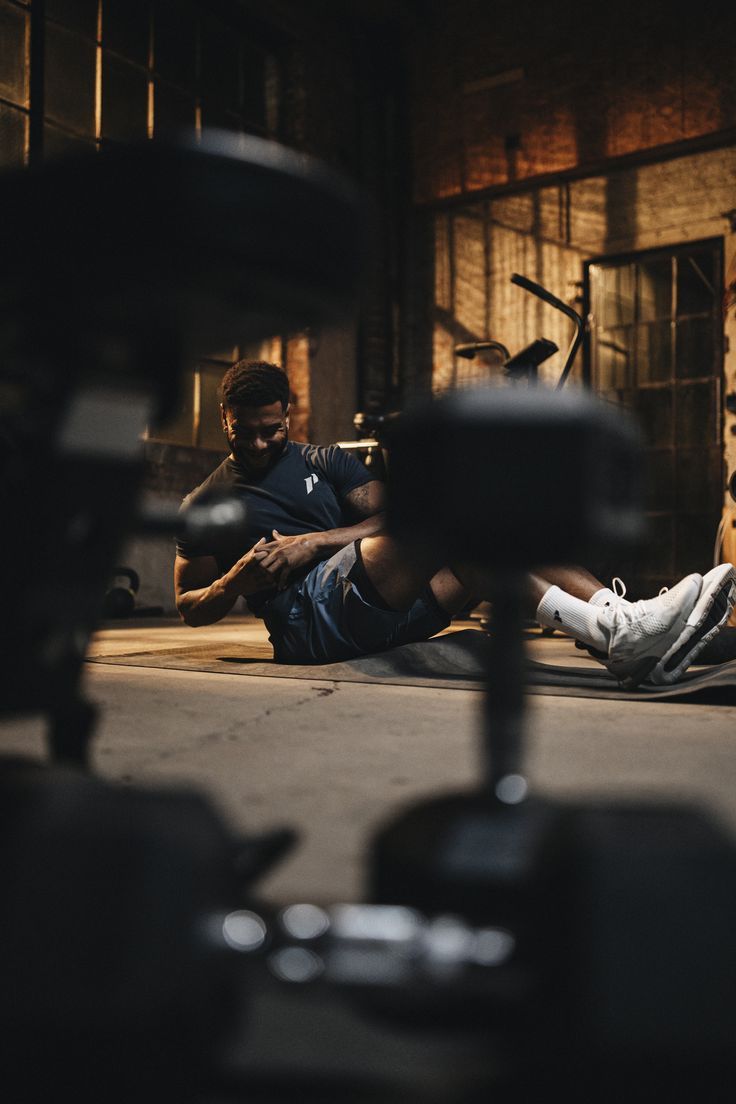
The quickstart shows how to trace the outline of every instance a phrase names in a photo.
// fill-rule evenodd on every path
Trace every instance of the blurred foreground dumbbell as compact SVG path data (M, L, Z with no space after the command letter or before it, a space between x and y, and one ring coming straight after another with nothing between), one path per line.
M3 524L2 577L9 582L0 629L0 709L4 712L47 712L52 719L51 750L62 759L83 761L85 721L75 697L87 641L103 610L105 590L125 539L135 527L144 468L141 434L177 409L186 366L207 352L346 317L355 309L370 235L365 201L346 181L307 158L267 141L222 133L195 144L141 144L68 157L34 168L0 173L0 203L14 214L0 226L2 256L0 326L0 512Z
M285 829L245 840L234 838L203 795L175 788L141 790L109 784L68 769L6 760L0 767L0 799L3 829L0 839L0 875L4 892L0 918L0 1080L6 1100L41 1103L63 1091L71 1099L84 1102L201 1101L214 1075L220 1046L242 1027L243 990L227 938L227 918L257 876L289 847L294 836Z
M736 1072L736 852L730 839L698 809L636 804L562 804L528 794L522 750L524 667L522 619L523 572L541 564L584 563L602 549L634 543L640 536L639 441L628 423L584 393L491 389L459 392L416 408L390 428L389 525L405 543L442 548L447 563L467 562L490 570L494 628L489 638L479 783L474 790L431 798L402 811L378 832L370 847L368 896L373 902L410 906L429 916L452 913L472 924L503 929L513 937L514 953L503 969L524 983L511 987L487 974L485 990L432 1001L382 998L378 1006L411 1021L498 1033L505 1045L509 1083L536 1092L551 1082L577 1099L616 1100L688 1086L714 1091L726 1072ZM429 438L443 445L428 474L423 444Z
M0 569L7 584L0 634L0 712L47 716L52 760L84 766L95 712L79 692L82 661L121 547L134 528L173 528L164 510L141 517L138 499L144 473L142 433L176 409L187 364L211 351L345 318L355 309L370 233L364 201L348 183L312 161L269 142L224 133L196 144L127 146L0 174L0 203L13 214L0 227L3 264L0 274L0 507L4 536ZM288 833L236 847L203 797L102 784L71 769L18 764L0 761L0 877L4 892L0 912L0 1083L9 1102L46 1101L63 1092L79 1102L184 1101L197 1098L218 1042L233 1025L237 981L220 957L227 952L223 915L237 900L238 886L255 878L291 839ZM189 533L242 524L242 511L221 504L181 521Z

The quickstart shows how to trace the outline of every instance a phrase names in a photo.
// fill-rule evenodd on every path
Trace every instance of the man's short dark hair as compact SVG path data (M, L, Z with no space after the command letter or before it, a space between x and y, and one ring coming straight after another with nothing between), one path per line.
M278 401L284 410L289 405L290 391L288 378L282 368L269 362L240 360L226 371L221 382L220 391L221 400L224 406L232 407L236 405L259 407L272 404Z

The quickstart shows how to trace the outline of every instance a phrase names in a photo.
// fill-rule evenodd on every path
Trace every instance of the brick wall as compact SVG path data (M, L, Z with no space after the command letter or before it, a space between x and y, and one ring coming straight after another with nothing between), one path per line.
M420 203L522 181L538 176L602 165L606 160L730 131L736 126L736 69L732 63L736 10L719 0L706 0L697 6L680 2L619 0L612 5L594 5L578 0L562 5L497 0L493 5L473 0L429 4L429 15L412 39L411 72L415 197Z

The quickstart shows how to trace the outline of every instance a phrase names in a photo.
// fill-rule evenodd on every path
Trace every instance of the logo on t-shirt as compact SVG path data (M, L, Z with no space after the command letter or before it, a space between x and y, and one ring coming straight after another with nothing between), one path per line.
M306 490L307 494L311 493L314 487L319 481L318 476L315 474L305 477Z

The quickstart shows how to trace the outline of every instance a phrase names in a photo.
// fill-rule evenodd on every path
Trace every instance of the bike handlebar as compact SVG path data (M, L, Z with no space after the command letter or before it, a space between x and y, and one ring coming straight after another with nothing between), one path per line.
M564 314L572 320L575 326L575 331L556 389L560 389L564 385L583 337L583 321L579 314L571 307L559 299L542 286L522 275L515 273L511 277L511 282L530 292Z

